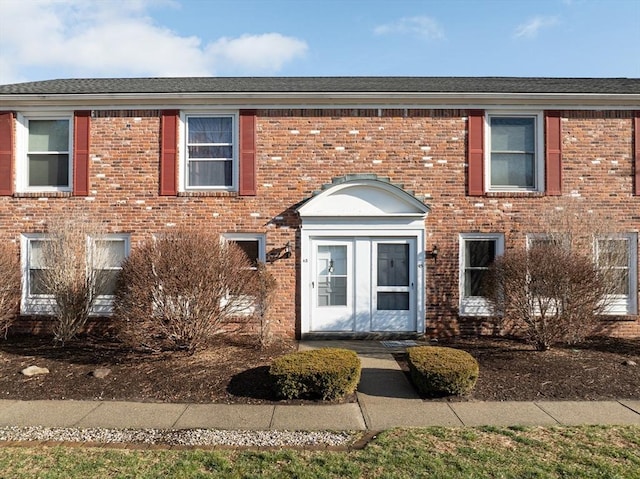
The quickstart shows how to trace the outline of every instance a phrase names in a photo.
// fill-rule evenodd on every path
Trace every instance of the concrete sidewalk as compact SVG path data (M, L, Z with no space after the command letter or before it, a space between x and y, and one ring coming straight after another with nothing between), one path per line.
M420 399L391 354L403 350L404 346L386 346L378 342L359 342L341 341L337 345L357 350L362 362L362 374L357 394L357 403L330 405L237 405L215 404L180 404L95 401L32 401L0 400L0 427L15 426L34 426L66 428L165 429L282 430L312 431L317 430L371 430L376 431L394 427L463 426L494 425L498 426L573 425L640 425L640 400L603 401L467 402L425 401ZM300 343L300 349L335 346L333 341L315 341Z

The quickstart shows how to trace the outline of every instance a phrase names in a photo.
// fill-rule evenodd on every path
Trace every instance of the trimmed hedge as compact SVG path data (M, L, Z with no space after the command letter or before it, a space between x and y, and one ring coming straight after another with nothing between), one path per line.
M415 346L407 349L409 366L411 378L414 384L421 393L427 396L464 395L470 392L475 386L479 373L479 364L468 352L452 348L431 346Z
M320 398L324 400L334 400L355 392L360 378L361 370L360 360L355 352L349 350L333 348L320 349L291 353L275 359L270 368L270 374L273 380L276 393L281 397L289 399L300 398Z

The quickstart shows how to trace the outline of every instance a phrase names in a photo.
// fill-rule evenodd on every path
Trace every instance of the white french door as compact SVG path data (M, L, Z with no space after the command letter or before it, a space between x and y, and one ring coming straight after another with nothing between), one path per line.
M353 240L345 239L341 240L313 240L314 247L313 275L311 283L313 303L312 312L312 324L315 331L353 331L355 326L354 315L353 272L354 268L353 253Z
M318 332L407 332L416 331L416 279L417 267L415 238L395 238L350 237L346 238L319 238L311 240L311 330Z
M416 277L415 240L407 239L383 239L372 241L372 272L371 331L415 331L416 324L415 289Z

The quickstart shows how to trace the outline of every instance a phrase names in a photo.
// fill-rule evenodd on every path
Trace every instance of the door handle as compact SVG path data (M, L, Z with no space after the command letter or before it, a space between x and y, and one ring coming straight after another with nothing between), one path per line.
M312 289L315 288L315 283L316 282L312 281Z

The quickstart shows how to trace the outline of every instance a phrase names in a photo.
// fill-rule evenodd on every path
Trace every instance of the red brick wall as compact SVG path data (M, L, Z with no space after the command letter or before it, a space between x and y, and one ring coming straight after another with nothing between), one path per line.
M279 285L272 329L277 333L291 336L300 329L298 285L299 277L296 205L333 178L350 173L376 173L413 192L432 208L426 222L427 250L437 243L440 253L436 261L427 258L426 277L427 332L435 336L488 331L480 320L466 319L458 321L458 234L466 232L504 232L507 247L522 244L541 213L564 199L536 194L492 194L481 197L466 197L466 110L359 109L317 110L258 110L257 132L257 197L243 197L228 193L181 194L175 197L159 197L159 110L130 111L99 111L91 121L90 196L86 198L64 195L23 195L0 198L0 240L18 241L21 233L41 232L48 218L88 213L102 220L113 233L130 233L133 247L140 241L171 226L196 225L214 234L234 232L266 233L266 251L283 247L288 242L296 246L290 259L280 259L269 266ZM632 112L563 111L562 118L563 164L563 197L583 198L590 208L610 215L618 231L635 232L640 226L640 198L632 196ZM606 330L612 334L640 335L640 324L635 317L626 321L606 322Z

